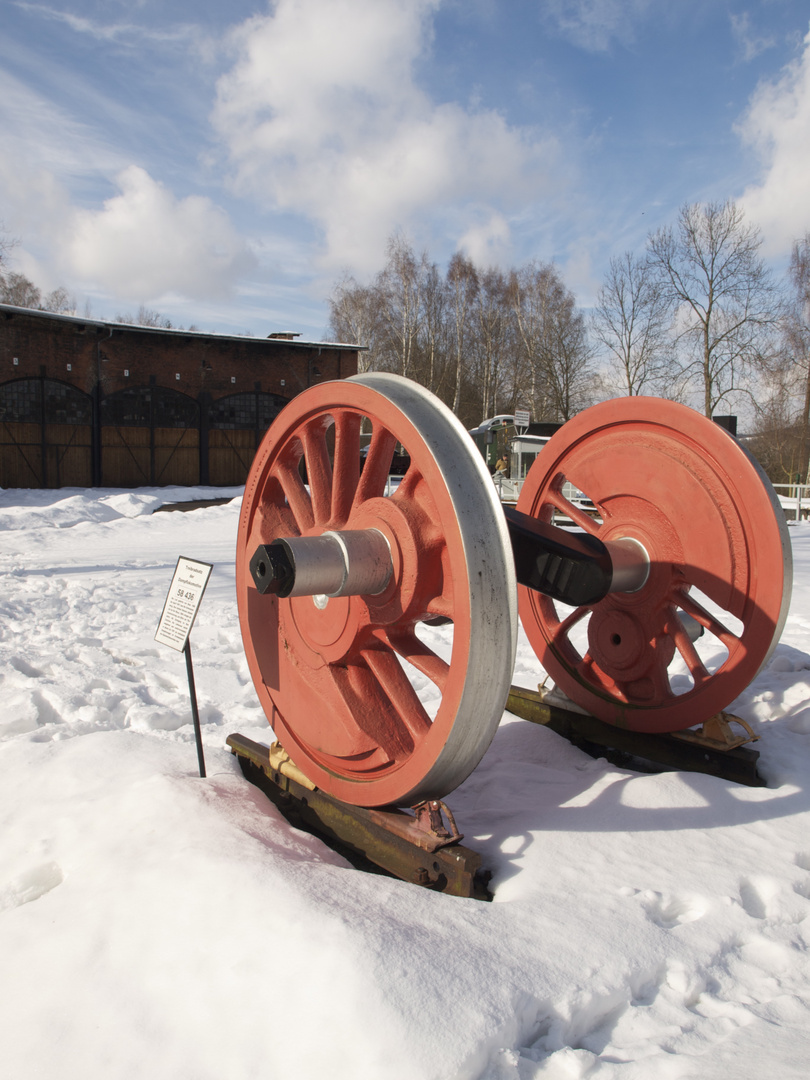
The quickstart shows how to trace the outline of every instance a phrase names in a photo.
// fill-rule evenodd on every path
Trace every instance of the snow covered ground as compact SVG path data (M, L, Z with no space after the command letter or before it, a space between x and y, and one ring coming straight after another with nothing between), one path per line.
M161 502L221 491L0 491L0 1072L6 1080L322 1080L521 1080L593 1077L624 1080L806 1077L810 1062L810 524L791 527L797 581L785 633L767 668L732 708L758 730L766 788L750 789L698 774L638 775L589 758L551 732L506 715L489 753L450 801L466 840L495 872L493 904L457 899L354 871L320 842L289 827L263 795L246 783L223 742L234 730L267 743L271 734L255 699L241 645L233 586L233 557L239 504L151 515ZM216 564L191 640L209 776L198 777L183 657L152 640L169 581L179 554ZM522 636L515 682L533 687L542 673Z

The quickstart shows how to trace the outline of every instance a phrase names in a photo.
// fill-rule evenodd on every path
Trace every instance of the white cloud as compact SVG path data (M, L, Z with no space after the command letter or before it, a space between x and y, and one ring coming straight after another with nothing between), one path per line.
M271 14L247 20L233 35L238 58L231 72L220 80L213 121L230 153L237 191L258 197L271 207L305 215L318 224L326 240L325 266L347 265L360 272L371 270L380 262L386 238L397 227L409 228L415 220L430 221L445 229L451 216L458 233L450 240L453 246L472 223L480 219L482 203L490 214L542 197L562 183L557 142L509 126L499 113L485 109L471 110L454 103L435 104L417 83L416 66L429 47L432 15L440 0L278 0ZM464 222L458 222L460 205L474 208Z
M258 262L223 211L206 198L195 196L178 199L94 129L62 107L37 94L7 72L0 71L0 129L3 133L3 151L0 155L0 218L9 235L22 241L13 251L13 266L46 290L65 283L73 293L85 290L104 296L114 295L132 305L142 302L158 303L163 296L211 299L230 295L240 276L253 270ZM120 193L102 203L101 194L109 191L111 177L117 177Z
M650 0L541 0L541 13L547 22L551 23L561 35L576 45L590 52L602 52L607 50L614 39L625 45L634 39L634 21L646 11Z
M740 201L751 219L762 228L765 253L771 255L786 254L794 240L810 228L810 201L808 197L808 178L810 174L810 33L804 38L804 49L801 57L786 67L778 80L760 85L753 96L748 111L737 129L744 141L754 147L764 164L763 181L747 188Z
M102 42L113 42L140 45L144 43L195 42L200 38L200 30L193 24L179 24L163 28L148 27L130 22L111 22L103 23L68 11L58 10L46 5L18 1L15 6L24 11L51 21L61 22L77 33L83 34Z
M511 254L511 233L508 221L502 214L495 212L490 215L487 220L471 225L460 239L458 245L459 249L465 252L470 260L480 267L501 266L506 264Z
M765 36L757 33L752 27L749 12L744 12L739 15L731 13L730 18L733 38L737 41L743 60L750 61L767 49L772 47L777 43L773 35Z
M118 297L156 302L166 294L201 299L229 294L236 279L255 265L255 258L230 224L227 214L206 198L192 195L180 200L138 166L131 165L116 177L121 193L105 201L102 210L74 210L64 257L69 270L87 283L94 282Z

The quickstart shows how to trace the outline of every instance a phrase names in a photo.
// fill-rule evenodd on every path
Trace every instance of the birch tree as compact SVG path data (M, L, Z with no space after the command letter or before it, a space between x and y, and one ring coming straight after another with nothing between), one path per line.
M745 222L744 213L731 201L686 205L680 210L676 226L662 228L648 238L649 259L673 313L673 332L684 376L699 390L705 415L710 418L719 405L740 392L751 394L752 377L767 364L771 333L780 320L778 296L759 252L761 242L758 228Z
M802 399L802 408L799 416L800 446L798 468L802 482L806 482L810 468L810 232L806 232L802 240L794 243L789 271L789 277L792 293L786 312L784 331L787 356L794 375L799 385Z
M598 295L592 318L592 332L607 352L611 368L622 394L632 396L660 391L665 383L672 357L668 334L669 306L666 293L648 261L627 252L621 258L611 258L606 277Z

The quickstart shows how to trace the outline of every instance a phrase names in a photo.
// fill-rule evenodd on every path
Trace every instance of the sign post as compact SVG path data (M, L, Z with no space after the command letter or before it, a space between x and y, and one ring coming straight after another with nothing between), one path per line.
M155 636L155 640L185 654L193 721L194 725L200 775L203 779L206 775L189 637L191 630L213 567L209 564L180 556L178 560Z

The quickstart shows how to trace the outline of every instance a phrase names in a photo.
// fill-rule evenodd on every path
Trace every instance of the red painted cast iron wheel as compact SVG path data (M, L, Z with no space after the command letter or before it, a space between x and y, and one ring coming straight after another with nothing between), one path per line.
M642 543L650 558L649 579L637 593L614 593L592 606L566 610L548 598L519 587L521 622L543 667L567 696L597 717L615 725L643 732L672 732L698 725L729 705L751 682L779 639L787 613L792 581L790 542L783 513L762 469L726 431L687 407L660 399L635 397L605 402L579 414L552 437L530 470L517 509L547 522L555 511L604 541L631 538ZM562 493L567 480L594 502L597 518ZM684 612L704 629L703 639L691 641ZM713 663L706 660L706 641L715 645Z
M311 388L294 399L279 415L260 446L246 484L237 546L236 577L241 629L251 673L262 705L279 741L315 785L347 802L364 806L405 805L446 795L474 770L487 748L501 718L513 671L517 632L516 582L506 523L483 460L461 424L439 400L419 385L394 375L372 373ZM247 565L257 546L281 537L316 536L328 530L377 529L385 535L391 550L394 576L380 596L278 598L257 592ZM442 659L416 634L419 623L438 619L453 622L450 660ZM397 442L410 454L410 464L399 486L388 493L388 475ZM426 710L401 660L439 703L433 716ZM361 429L373 432L361 472Z

